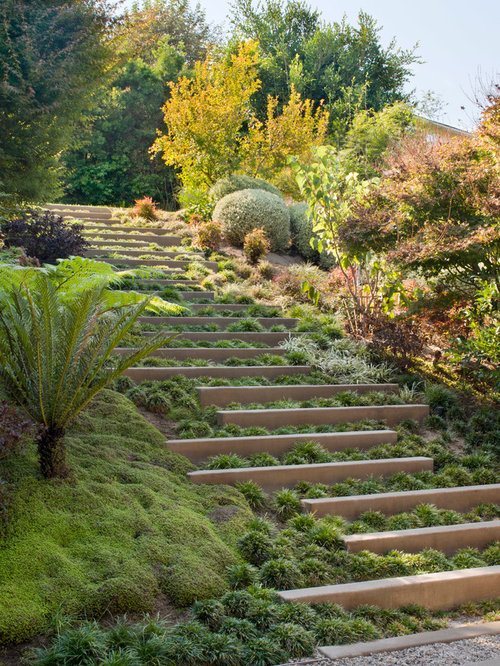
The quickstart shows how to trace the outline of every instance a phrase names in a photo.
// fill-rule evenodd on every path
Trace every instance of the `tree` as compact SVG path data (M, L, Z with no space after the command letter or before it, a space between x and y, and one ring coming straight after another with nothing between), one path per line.
M140 59L129 59L117 71L111 83L99 92L97 108L90 112L81 124L78 145L65 153L63 159L66 168L65 201L98 205L132 205L135 199L148 195L166 209L175 208L174 194L176 179L174 170L166 166L158 156L150 156L148 150L156 136L156 128L161 124L162 116L161 108L168 93L168 81L175 81L184 66L184 55L163 40L150 56L151 65Z
M8 398L23 409L38 427L37 441L41 472L45 478L64 477L69 475L64 438L66 427L94 396L120 374L163 344L166 338L160 334L129 355L111 360L113 351L147 307L148 299L144 299L137 305L121 307L110 305L106 285L101 282L71 295L56 286L47 274L39 270L33 279L0 292L0 378Z
M168 133L160 136L154 144L154 150L162 152L165 163L180 168L182 184L190 186L210 185L219 178L235 171L239 165L239 137L243 123L251 121L250 98L259 87L260 83L256 76L256 68L258 61L257 43L249 41L241 45L235 54L215 60L212 53L202 62L195 63L193 78L182 76L177 83L170 85L170 96L163 108Z
M105 0L4 0L0 7L0 168L5 190L27 200L44 200L53 194L58 184L57 155L70 141L76 124L82 113L93 104L93 91L102 83L110 57L107 36L112 20L112 3Z
M253 92L260 88L260 80L255 76L258 60L257 44L253 41L241 44L237 53L216 61L209 57L203 62L196 65L193 79L183 78L171 87L171 97L164 106L167 134L159 137L154 145L154 150L161 150L166 163L174 165L181 170L181 179L184 185L205 188L220 178L240 170L272 179L284 169L288 155L297 154L306 160L313 147L323 143L329 115L320 107L315 111L310 100L303 100L294 89L288 102L277 115L278 98L269 97L267 101L267 116L264 122L260 121L251 110L250 101Z
M166 40L169 45L185 54L186 62L191 66L199 60L205 58L208 46L214 44L219 38L219 30L207 23L205 11L197 4L192 9L189 0L144 0L140 2L135 2L130 10L126 13L118 30L116 42L119 50L127 58L134 59L139 58L148 64L152 63L151 55L161 42Z
M410 99L404 88L412 74L411 66L418 61L415 47L407 50L398 48L394 40L385 49L380 42L380 28L374 18L363 12L358 13L358 25L350 25L344 17L340 22L321 24L318 12L298 0L265 0L255 6L252 0L235 0L232 19L238 38L249 38L259 41L262 54L258 75L262 82L261 88L251 101L261 121L266 115L267 95L278 96L280 109L288 100L293 87L317 105L323 101L330 114L330 130L334 135L336 146L340 147L355 113L363 109L381 110L385 105Z

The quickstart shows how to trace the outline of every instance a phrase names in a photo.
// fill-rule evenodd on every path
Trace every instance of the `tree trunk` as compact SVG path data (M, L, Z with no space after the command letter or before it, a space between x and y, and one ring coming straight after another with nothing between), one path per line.
M69 476L69 472L66 461L66 448L64 444L64 429L56 429L43 427L39 429L37 438L38 450L41 472L44 478L65 478Z

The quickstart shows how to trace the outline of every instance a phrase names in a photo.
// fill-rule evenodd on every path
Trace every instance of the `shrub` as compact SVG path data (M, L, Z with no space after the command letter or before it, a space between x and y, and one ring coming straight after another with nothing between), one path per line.
M289 622L278 624L269 635L270 639L276 641L286 652L291 658L298 658L313 655L315 647L315 638L312 632L308 631L299 625Z
M244 252L248 260L252 264L257 264L270 250L270 243L263 228L258 229L254 229L245 236L243 246Z
M268 235L272 250L279 251L285 250L288 246L290 241L290 216L284 200L274 194L261 190L251 189L234 192L222 198L217 204L214 210L213 219L222 224L225 236L228 242L236 246L242 246L246 235L255 228L262 228Z
M245 189L260 190L266 191L277 196L281 196L280 192L276 187L264 180L240 174L232 174L231 176L219 179L210 190L210 195L216 202L231 193Z
M4 242L7 247L22 247L28 256L36 258L42 263L55 263L57 259L65 259L72 255L81 254L88 244L82 235L83 225L66 223L61 216L57 216L49 211L39 211L32 209L28 209L19 216L8 220L3 220L0 227Z
M4 402L0 403L0 459L8 455L19 451L20 443L24 433L32 425L30 421L23 418L17 409Z
M222 225L211 220L209 221L202 221L196 224L196 231L194 239L194 244L195 246L207 251L217 251L220 247L222 236Z
M259 573L261 583L266 587L272 587L280 590L294 588L299 586L301 582L301 574L297 565L293 560L280 557L279 558L271 559L264 563L261 568Z
M143 199L139 199L135 201L135 206L132 210L132 215L135 217L140 217L149 221L153 221L158 219L157 211L156 206L150 197L144 197Z
M252 510L258 510L264 508L266 501L266 496L260 486L253 481L249 480L244 482L237 483L236 487L244 496Z
M293 244L304 259L315 263L325 268L331 268L334 264L334 260L333 256L325 252L320 253L311 246L311 239L314 237L312 220L308 212L308 204L304 203L298 203L289 207L290 220L292 240Z

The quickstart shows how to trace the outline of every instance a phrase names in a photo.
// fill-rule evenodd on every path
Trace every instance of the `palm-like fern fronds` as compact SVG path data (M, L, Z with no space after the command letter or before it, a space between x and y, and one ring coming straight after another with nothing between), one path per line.
M65 427L88 403L97 393L125 370L165 343L169 338L160 334L151 338L129 356L110 361L113 352L148 305L148 299L142 298L140 303L110 310L105 285L97 285L69 298L62 296L46 273L37 274L30 284L25 284L0 293L0 378L10 399L23 408L45 433L45 447L48 440L60 440Z
M24 285L34 285L38 275L42 274L46 275L62 298L71 301L81 294L98 286L108 286L119 283L128 277L139 277L150 272L137 269L122 271L115 271L109 264L91 259L79 257L72 257L61 261L56 265L45 265L41 268L25 267L7 264L0 264L0 290L8 291L13 287L20 288ZM107 289L103 293L103 300L107 301L109 309L142 303L145 295L136 292L111 290ZM147 300L146 309L151 312L172 315L180 314L186 310L181 306L157 297Z

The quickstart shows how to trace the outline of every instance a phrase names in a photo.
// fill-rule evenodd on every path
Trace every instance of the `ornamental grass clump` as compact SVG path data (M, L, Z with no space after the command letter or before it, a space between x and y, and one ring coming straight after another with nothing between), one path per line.
M264 229L260 228L261 229L254 229L245 236L243 246L244 252L249 262L254 265L258 263L265 255L269 253L271 246Z

